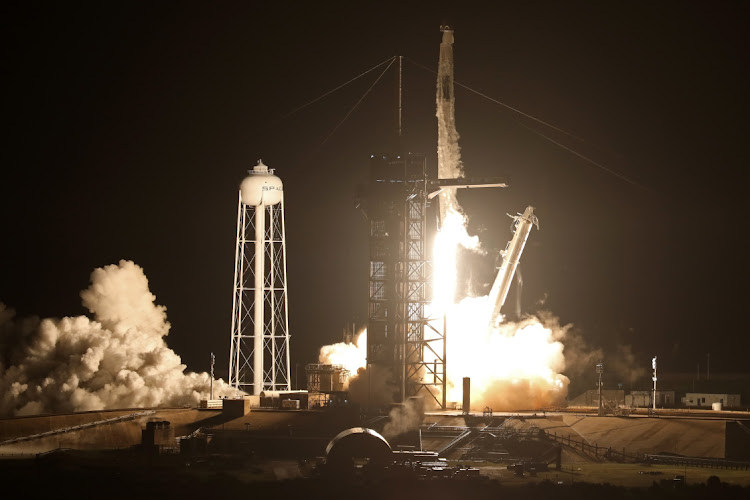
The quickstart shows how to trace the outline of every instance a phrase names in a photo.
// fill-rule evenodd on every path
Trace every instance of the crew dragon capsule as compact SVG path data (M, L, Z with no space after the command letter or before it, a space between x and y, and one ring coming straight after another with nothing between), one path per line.
M503 260L490 292L489 299L489 304L493 304L493 310L490 320L494 323L499 315L504 304L517 267L522 253L533 225L539 226L537 217L533 213L534 207L528 206L522 215L512 216L508 214L514 221L513 229L514 235L507 245L502 254Z

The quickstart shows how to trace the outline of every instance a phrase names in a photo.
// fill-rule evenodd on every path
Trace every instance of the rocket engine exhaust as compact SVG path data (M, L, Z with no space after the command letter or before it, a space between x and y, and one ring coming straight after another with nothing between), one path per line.
M505 250L502 252L503 260L489 295L489 304L494 304L493 311L490 317L491 322L494 323L499 315L504 304L518 264L533 224L539 227L537 218L533 213L534 207L528 206L523 213L515 216L508 216L514 219L514 236L508 243Z

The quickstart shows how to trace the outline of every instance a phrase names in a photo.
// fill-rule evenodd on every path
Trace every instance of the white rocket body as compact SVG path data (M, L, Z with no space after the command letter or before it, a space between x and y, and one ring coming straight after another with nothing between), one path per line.
M538 221L536 217L533 213L534 207L528 206L522 215L512 216L515 220L514 237L509 241L503 254L503 260L490 292L489 299L489 304L492 304L493 310L490 320L494 322L504 304L517 267L522 253L533 225L538 225Z

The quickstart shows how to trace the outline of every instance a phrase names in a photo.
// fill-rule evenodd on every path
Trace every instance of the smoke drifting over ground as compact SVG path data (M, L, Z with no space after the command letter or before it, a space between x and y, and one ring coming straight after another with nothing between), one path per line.
M82 303L93 315L93 320L85 316L40 319L36 318L14 319L14 312L0 302L0 415L24 415L123 408L194 405L210 396L211 377L206 373L185 373L186 368L178 355L168 348L164 339L170 330L165 307L154 303L156 297L148 289L148 281L141 267L130 261L121 260L118 264L96 269L91 273L91 285L81 292ZM236 394L222 379L213 383L214 397Z
M424 401L420 398L411 398L401 405L394 407L389 413L389 418L388 423L384 426L382 434L388 441L397 436L419 428L424 418Z

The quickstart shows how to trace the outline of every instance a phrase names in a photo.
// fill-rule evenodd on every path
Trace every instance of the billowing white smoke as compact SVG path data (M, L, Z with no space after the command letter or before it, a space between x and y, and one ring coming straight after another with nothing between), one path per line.
M367 330L363 327L350 343L342 342L321 347L319 353L319 362L324 364L341 365L349 371L350 375L345 386L349 393L349 401L363 405L383 406L393 402L397 389L392 380L392 375L389 368L377 365L367 366Z
M448 311L448 331L447 340L450 363L448 397L448 401L463 401L462 386L463 377L471 377L471 400L473 409L481 409L487 406L495 410L518 410L564 406L569 380L562 372L566 369L563 340L567 337L571 325L563 326L551 315L530 316L518 322L502 322L494 326L488 326L488 319L492 309L487 296L465 298Z
M366 354L367 336L366 329L362 329L354 338L351 343L343 342L321 347L319 353L319 362L324 364L341 365L350 372L351 376L357 377L358 369L366 366ZM347 379L345 387L349 386L349 380Z
M26 415L122 408L195 405L210 395L211 379L208 373L185 373L186 368L177 354L167 347L164 338L170 330L165 307L154 303L155 297L149 290L148 281L141 267L130 261L121 260L118 264L96 269L91 273L91 285L81 293L82 303L93 315L93 319L83 316L46 319L32 318L13 320L14 312L0 303L0 415ZM214 397L235 395L236 391L220 379L213 382Z

